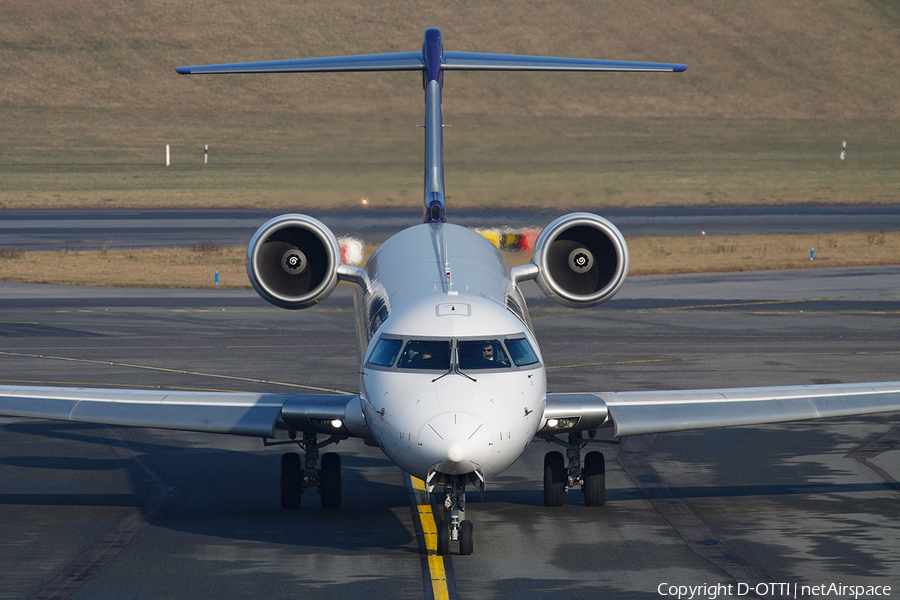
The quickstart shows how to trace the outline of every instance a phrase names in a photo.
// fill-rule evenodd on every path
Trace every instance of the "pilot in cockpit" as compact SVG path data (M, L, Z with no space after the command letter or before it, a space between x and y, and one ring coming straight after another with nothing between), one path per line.
M459 351L459 366L461 370L472 369L493 369L509 367L509 363L498 340L472 340L470 341L461 341L458 343Z
M450 345L449 341L418 340L413 340L408 343L399 363L399 367L403 368L424 369L449 369Z

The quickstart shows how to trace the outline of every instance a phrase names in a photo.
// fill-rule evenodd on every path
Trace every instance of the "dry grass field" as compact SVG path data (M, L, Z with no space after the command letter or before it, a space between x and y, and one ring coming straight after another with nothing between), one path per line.
M628 243L631 256L630 275L694 273L896 264L900 251L900 233L865 233L808 235L670 237L664 238L629 238ZM221 247L200 243L188 248L136 250L25 252L12 248L0 248L0 281L99 286L200 288L215 288L215 272L219 273L219 288L249 288L244 262L246 249L242 247ZM506 252L506 258L512 266L526 263L530 257L528 253ZM374 247L366 247L365 259L374 251ZM815 249L815 259L810 261L810 249Z
M178 76L175 65L417 49L425 26L441 26L447 49L685 62L689 71L679 74L453 73L446 75L444 102L448 199L451 205L554 205L562 209L646 205L772 203L894 203L900 196L900 9L894 0L711 3L706 0L499 1L488 3L335 0L324 4L273 0L260 7L235 0L125 3L112 0L43 3L10 0L0 5L0 60L4 66L0 103L0 208L195 206L313 207L351 204L366 196L374 206L421 203L422 99L418 75L410 73ZM172 147L173 167L164 168L166 143ZM848 143L847 161L837 160L842 140ZM203 147L210 146L210 165L203 167Z
M900 203L900 7L895 0L748 1L728 4L699 0L570 0L500 0L492 3L335 0L324 4L274 0L261 7L236 0L126 3L110 0L39 3L9 0L0 5L0 60L4 66L0 100L0 219L9 208L245 207L313 211L320 207L353 206L366 197L370 206L417 206L421 201L423 118L419 75L408 73L178 76L173 66L418 49L426 26L441 27L446 49L689 63L681 74L447 73L444 92L446 175L449 206L541 206L565 211L630 206L808 203ZM632 274L895 263L900 254L894 233L793 237L631 239ZM29 253L0 249L0 279L107 285L212 286L216 269L222 286L246 286L242 249ZM164 166L166 144L171 146L173 166ZM847 160L837 159L843 141L847 141Z

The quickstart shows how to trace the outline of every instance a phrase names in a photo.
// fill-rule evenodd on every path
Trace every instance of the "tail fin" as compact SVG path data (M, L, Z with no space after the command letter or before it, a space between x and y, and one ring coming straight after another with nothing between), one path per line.
M424 200L425 205L424 222L442 222L446 220L444 184L441 104L442 74L444 70L458 70L583 71L656 72L684 72L688 66L684 64L622 61L590 59L448 51L444 53L440 30L436 28L427 28L425 34L422 51L371 54L286 60L175 67L179 74L277 73L383 71L422 71L426 95L426 138Z

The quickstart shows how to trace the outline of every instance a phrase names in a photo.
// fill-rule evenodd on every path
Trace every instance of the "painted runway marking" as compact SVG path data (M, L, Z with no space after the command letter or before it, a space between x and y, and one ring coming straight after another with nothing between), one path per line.
M566 369L586 367L660 363L683 363L716 360L741 360L794 357L825 357L848 356L864 356L870 354L881 356L889 356L899 354L895 351L871 352L854 350L849 352L807 352L755 354L729 355L694 357L642 359L619 361L605 361L564 365L546 366L546 370Z
M41 355L0 351L0 356L11 356L27 358L34 358L92 364L96 364L154 371L198 376L253 383L260 383L325 392L349 394L351 392L327 388L283 382L209 373L168 368L100 360L80 359L47 355Z
M422 562L423 582L425 586L426 598L430 600L458 600L452 575L452 570L448 557L443 557L437 554L437 531L436 520L424 482L418 478L405 474L407 487L410 492L416 530L421 534L419 547L423 558Z

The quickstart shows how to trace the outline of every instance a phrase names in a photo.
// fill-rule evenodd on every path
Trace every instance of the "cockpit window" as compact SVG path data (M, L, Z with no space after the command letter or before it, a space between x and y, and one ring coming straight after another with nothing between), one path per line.
M499 340L460 340L458 344L458 354L459 368L464 371L468 370L510 368L510 362Z
M450 338L436 339L402 339L388 335L377 340L366 365L383 370L416 370L463 374L467 371L529 370L541 366L533 348L522 334L513 334L517 337L500 336L494 339Z
M388 367L392 365L398 354L402 345L402 340L380 338L376 345L368 362L376 365Z
M431 370L450 370L450 340L412 340L407 343L398 363L399 368Z
M515 365L520 367L533 364L539 362L527 339L523 338L507 338L506 344Z

